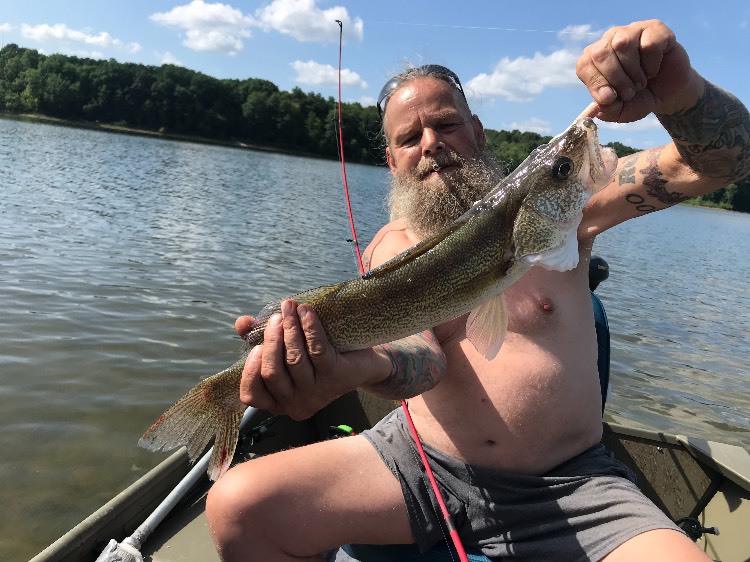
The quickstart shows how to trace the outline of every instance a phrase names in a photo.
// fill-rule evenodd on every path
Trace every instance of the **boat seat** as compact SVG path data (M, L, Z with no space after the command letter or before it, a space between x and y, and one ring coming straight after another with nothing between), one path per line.
M598 350L597 357L597 365L600 383L602 403L602 414L604 411L609 390L610 368L610 334L606 312L598 296L591 290L591 299L594 312L595 327L596 333Z
M384 562L388 561L411 562L451 562L456 559L452 546L443 541L427 552L420 554L417 545L343 545L334 561L339 562ZM608 322L604 307L594 290L598 283L607 278L608 270L606 262L600 258L593 257L591 262L590 277L590 293L593 309L598 350L597 357L597 365L601 388L602 412L604 412L609 386L610 352L610 336ZM479 551L466 549L467 555L470 562L490 562L490 559ZM599 271L592 273L594 266Z

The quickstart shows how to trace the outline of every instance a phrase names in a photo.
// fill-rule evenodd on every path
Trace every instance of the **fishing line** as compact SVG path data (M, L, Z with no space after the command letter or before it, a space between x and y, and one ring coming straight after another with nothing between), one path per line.
M453 24L440 24L417 22L397 22L373 21L372 24L394 25L420 27L437 27L457 29L480 30L496 31L515 32L527 32L557 34L586 35L594 35L598 36L602 33L594 31L589 32L573 30L549 30L535 29L513 28L494 27L482 26L459 25Z
M343 24L341 20L335 20L338 24L340 28L339 53L338 64L338 119L337 124L339 157L341 162L342 178L344 188L344 192L350 224L352 239L357 259L360 275L364 274L364 268L358 241L352 212L347 178L345 164L344 152L343 131L341 101L341 77L342 55L342 46Z
M459 558L460 562L469 562L468 558L452 517L449 512L443 498L430 466L415 425L412 420L408 407L407 401L403 399L401 404L418 452L437 501L440 507L445 524ZM342 125L341 96L341 69L343 24L341 20L335 20L340 29L339 46L338 79L338 136L339 156L341 161L344 190L352 235L358 262L360 274L364 274L364 268L358 243L350 201L345 166Z

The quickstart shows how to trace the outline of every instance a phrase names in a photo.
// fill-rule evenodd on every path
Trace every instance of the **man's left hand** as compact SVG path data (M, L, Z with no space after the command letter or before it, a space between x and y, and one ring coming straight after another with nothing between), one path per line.
M677 41L672 30L657 20L647 20L609 29L601 39L585 48L576 65L576 73L589 90L598 106L590 114L606 121L626 123L641 119L650 113L670 115L693 106L703 93L703 79L692 69L687 53Z

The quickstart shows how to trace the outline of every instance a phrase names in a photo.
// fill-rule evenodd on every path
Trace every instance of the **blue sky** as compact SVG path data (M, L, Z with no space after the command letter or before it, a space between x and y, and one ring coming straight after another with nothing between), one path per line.
M552 135L564 129L589 102L588 94L574 75L575 60L585 45L597 39L606 28L642 19L659 18L672 27L700 74L750 103L750 3L745 0L698 1L694 0L629 0L625 2L593 2L470 0L464 2L318 0L109 0L0 0L0 32L3 44L14 43L41 51L156 65L169 61L220 78L264 77L286 90L296 87L333 97L337 96L338 18L344 22L342 99L372 105L383 83L406 64L441 63L453 69L463 80L473 108L488 128L529 130ZM652 117L638 123L615 127L601 125L602 141L616 140L641 149L665 143L669 139Z

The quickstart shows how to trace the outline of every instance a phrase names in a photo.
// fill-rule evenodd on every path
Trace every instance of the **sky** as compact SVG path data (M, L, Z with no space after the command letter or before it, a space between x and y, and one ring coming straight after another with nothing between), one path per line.
M656 17L671 27L699 73L750 105L750 3L746 0L628 0L624 2L540 0L527 1L481 0L449 1L401 0L227 0L223 2L203 0L0 0L0 33L2 44L13 43L48 54L55 53L152 65L176 64L219 78L264 78L287 90L296 87L328 97L338 96L339 19L343 24L341 91L343 101L373 105L383 82L410 64L438 63L451 68L462 79L471 107L488 129L532 131L551 136L564 130L590 101L588 93L575 75L575 62L585 46L597 40L607 28ZM617 141L636 148L648 148L668 142L669 138L652 115L639 122L626 125L599 124L602 142Z

